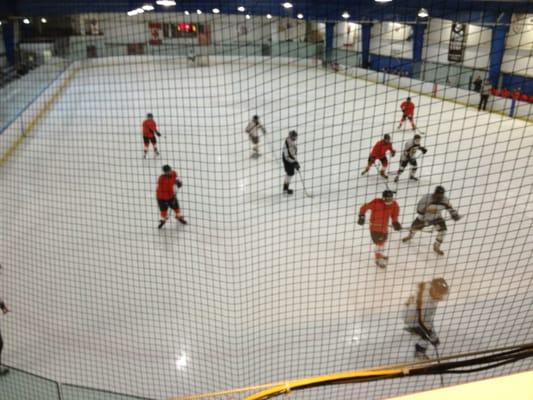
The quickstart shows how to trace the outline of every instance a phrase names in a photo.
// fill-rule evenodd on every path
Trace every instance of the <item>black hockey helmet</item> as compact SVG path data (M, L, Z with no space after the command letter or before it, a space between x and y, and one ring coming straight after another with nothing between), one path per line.
M449 287L447 283L444 278L434 278L431 282L430 293L431 297L440 300L444 299L448 294L449 292Z
M411 101L411 97L407 97L406 100L410 102Z
M151 119L153 119L153 114L152 113L148 113L146 116L146 118Z
M168 165L164 165L162 168L162 169L164 173L168 173L172 170L171 166L167 164Z
M390 142L391 140L391 138L389 134L385 134L383 137L384 140Z
M415 134L414 136L414 140L420 140L421 138L422 137L418 134Z
M289 137L293 140L295 140L298 136L297 132L295 130L291 130L289 133Z
M439 186L436 187L434 193L437 194L444 194L445 192L445 191L444 187L439 185Z
M392 201L392 200L394 196L392 191L390 190L385 190L384 192L383 190L382 197L384 199L391 199L388 201Z
M258 115L254 115L253 118L254 121L258 121L259 120L259 116Z

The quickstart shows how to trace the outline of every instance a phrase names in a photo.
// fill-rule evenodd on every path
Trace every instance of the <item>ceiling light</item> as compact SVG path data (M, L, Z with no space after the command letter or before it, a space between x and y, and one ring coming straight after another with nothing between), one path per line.
M24 24L30 24L30 20L28 18L24 18L23 21Z
M385 3L393 1L391 0L375 0L375 2L380 3Z
M2 22L0 20L0 26L2 26Z
M145 12L144 11L142 8L138 8L135 10L137 14L141 14Z
M202 11L199 9L197 9L196 12L198 15L202 14Z
M292 3L288 2L286 2L282 4L283 7L287 9L289 9L293 7Z
M184 13L185 15L189 15L190 14L189 11L185 10Z
M221 11L217 8L213 8L212 11L214 14L219 14L220 12Z
M250 19L251 17L248 13L246 16L246 19Z
M350 14L346 11L344 12L343 12L342 16L344 19L348 19L350 16Z
M245 11L245 7L241 6L240 6L236 9L240 12L244 12Z
M47 23L47 19L43 17L42 19L41 17L41 23L44 23L42 24Z
M157 0L156 3L157 4L166 7L175 6L176 4L177 3L173 0Z
M150 4L146 4L142 6L142 9L146 11L153 11L154 9L154 7Z
M422 18L427 18L429 15L428 10L424 8L421 8L418 13L418 16Z
M298 15L297 13L297 18L299 19L303 19L304 15L303 17L303 14L299 13Z
M272 19L272 15L271 14L267 14L266 17L268 19Z

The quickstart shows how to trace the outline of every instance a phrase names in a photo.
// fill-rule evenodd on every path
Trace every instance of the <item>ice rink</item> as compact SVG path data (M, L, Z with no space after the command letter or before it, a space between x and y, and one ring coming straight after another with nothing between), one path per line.
M402 329L404 304L419 282L443 275L450 285L450 298L438 308L435 324L441 340L441 356L533 341L532 195L533 173L533 124L313 68L239 63L193 68L167 61L83 69L6 165L0 170L2 294L12 312L0 320L5 343L4 363L63 382L157 399L408 361L412 358L414 342ZM396 188L401 222L406 229L415 217L416 201L441 184L463 219L449 222L441 258L431 251L435 233L419 233L409 245L400 241L405 232L390 232L386 251L390 259L386 271L375 268L368 226L356 225L358 208L387 188L373 168L368 176L360 176L373 143L389 132L398 154L392 159L390 173L397 171L400 150L413 133L410 128L396 129L400 116L399 103L410 94L417 106L416 119L429 152L419 159L419 183L409 182L407 169ZM184 182L177 196L189 225L183 226L172 219L158 231L159 214L154 189L163 163L177 168ZM280 157L284 139L292 128L298 130L298 154L306 186L313 198L305 198L299 176L292 181L293 197L282 196L283 169ZM146 112L152 112L163 136L160 141L161 159L142 159L141 125ZM369 399L438 385L437 377L375 385ZM261 141L261 158L253 160L245 126L254 113L259 115L268 132ZM530 360L499 371L533 367ZM357 394L360 386L339 388Z

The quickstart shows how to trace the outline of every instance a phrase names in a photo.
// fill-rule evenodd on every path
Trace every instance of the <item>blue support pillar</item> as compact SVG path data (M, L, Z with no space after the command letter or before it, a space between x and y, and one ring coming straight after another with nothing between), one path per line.
M362 26L362 68L370 68L370 45L371 33L372 23L363 23Z
M325 33L325 40L326 46L325 53L325 59L328 64L332 61L333 47L334 37L335 23L331 22L327 22L326 24Z
M422 57L424 42L424 33L426 28L426 24L412 24L413 34L413 47L412 51L413 63L413 77L420 78L420 74L422 61Z
M5 49L6 53L6 57L10 65L13 66L15 65L15 22L10 21L2 25L2 30Z
M505 41L507 33L509 29L510 15L506 14L501 14L497 20L496 24L492 29L492 34L491 47L489 59L489 79L493 87L497 87L499 79L503 57L505 49Z

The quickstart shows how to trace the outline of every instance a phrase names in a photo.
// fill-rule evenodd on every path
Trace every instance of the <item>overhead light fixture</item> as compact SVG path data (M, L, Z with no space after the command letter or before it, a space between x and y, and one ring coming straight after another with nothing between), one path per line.
M176 1L172 0L157 0L156 3L157 4L161 6L167 7L174 6L176 5Z
M30 24L30 20L28 18L24 18L23 21L24 24Z
M297 13L297 18L299 19L303 19L304 15L303 17L303 14L299 13L298 15Z
M0 26L2 26L2 22L0 20Z
M202 14L202 11L199 9L197 9L196 12L198 15Z
M344 13L343 11L342 18L346 19L350 18L350 14L346 11Z
M248 13L246 16L246 19L250 19L251 17Z
M139 14L145 13L143 12L145 11L141 8L139 8L135 9L136 13Z
M213 8L212 11L214 14L219 14L220 12L221 11L217 8Z
M287 9L289 9L293 7L292 3L288 2L286 2L282 4L283 7Z
M190 15L190 12L186 10L184 12L185 15Z
M391 0L375 0L375 2L380 3L387 3L393 1Z
M245 11L245 7L241 6L240 6L236 9L240 12L244 12Z
M154 7L150 4L146 4L142 6L142 9L146 11L153 11L154 9Z
M271 14L267 14L266 17L268 19L272 19L272 15Z
M47 19L43 17L42 19L41 17L41 23L45 24L46 22L47 24Z
M424 8L421 8L418 13L418 17L423 18L427 18L429 15L428 10Z

